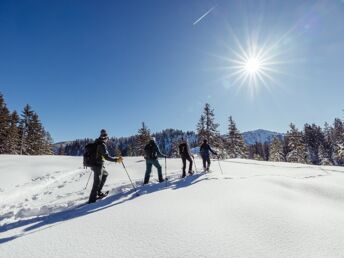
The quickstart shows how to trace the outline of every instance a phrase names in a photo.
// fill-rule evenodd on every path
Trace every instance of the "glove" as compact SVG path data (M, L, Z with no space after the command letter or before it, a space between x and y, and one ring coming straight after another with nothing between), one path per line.
M115 162L118 163L122 163L123 162L123 158L120 156L121 157L117 157Z

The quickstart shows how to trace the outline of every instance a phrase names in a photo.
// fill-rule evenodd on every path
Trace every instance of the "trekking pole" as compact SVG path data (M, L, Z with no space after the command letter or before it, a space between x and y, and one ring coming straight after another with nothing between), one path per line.
M123 161L121 162L126 173L130 181L133 188L136 192L137 195L140 195L137 193L137 189L134 185L130 177L128 172L127 171L126 166L125 166Z
M167 188L167 159L165 155L165 183L166 181L165 185Z
M197 173L197 168L194 156L193 159L195 167L195 173Z
M87 187L91 176L93 171L91 170L87 183L84 189L85 191ZM87 172L87 169L86 170Z
M218 158L218 162L220 169L220 170L223 175L223 171L220 163L219 156Z

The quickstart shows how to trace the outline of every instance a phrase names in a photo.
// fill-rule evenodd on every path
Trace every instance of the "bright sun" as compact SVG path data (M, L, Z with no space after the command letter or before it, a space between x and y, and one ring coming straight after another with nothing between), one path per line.
M263 87L269 91L274 87L281 85L276 79L276 75L282 73L281 69L281 65L286 64L288 61L280 59L284 57L283 50L279 46L282 39L276 40L271 40L270 38L266 38L264 42L259 42L258 36L249 36L241 42L237 36L232 32L231 37L233 38L234 44L225 44L229 51L228 56L216 56L224 60L224 63L218 68L224 71L223 77L221 77L221 81L226 88L235 88L238 90L246 90L250 97L254 98Z
M250 74L252 75L259 72L261 70L262 66L261 61L256 57L251 57L246 60L246 61L244 69Z

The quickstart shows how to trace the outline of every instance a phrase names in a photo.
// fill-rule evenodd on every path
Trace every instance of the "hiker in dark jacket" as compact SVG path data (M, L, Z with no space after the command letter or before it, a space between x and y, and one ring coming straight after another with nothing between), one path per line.
M182 177L183 179L186 175L186 160L188 160L189 164L189 168L188 172L190 176L191 175L193 174L192 169L193 163L192 161L193 155L192 155L188 144L187 141L182 138L181 142L179 146L179 153L183 163L183 170Z
M204 139L202 145L200 147L200 154L202 158L203 163L203 167L204 171L209 171L210 165L210 152L214 154L215 155L217 155L217 153L211 149L210 145L208 144L206 139Z
M144 157L146 160L146 171L144 179L144 184L148 184L152 168L153 165L157 168L158 172L159 182L163 182L164 180L162 174L162 169L160 163L159 165L158 157L165 157L166 159L166 155L162 154L157 145L154 138L152 138L149 142L144 148Z
M123 161L122 157L113 157L109 156L108 150L106 144L108 137L106 130L102 129L101 132L100 137L94 142L97 144L96 159L96 166L91 167L91 168L94 173L94 177L93 186L90 195L89 199L89 203L91 203L95 202L98 198L102 198L105 194L101 191L104 185L108 175L108 172L105 170L104 163L105 160L110 161L117 162L119 163Z

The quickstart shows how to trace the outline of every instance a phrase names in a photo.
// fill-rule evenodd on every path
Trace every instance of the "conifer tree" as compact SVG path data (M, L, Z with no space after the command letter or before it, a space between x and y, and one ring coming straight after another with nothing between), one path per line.
M318 150L319 152L319 147L324 141L324 135L322 131L321 127L318 126L314 124L310 125L309 124L305 124L304 129L303 140L306 146L307 152L307 156L309 160L312 164L318 164L320 163Z
M20 152L20 141L19 124L19 117L16 111L14 111L11 115L9 131L8 136L8 140L9 146L8 153L11 154L19 154Z
M143 121L142 123L142 127L138 130L138 134L136 137L136 143L135 150L136 148L135 154L139 156L145 155L144 154L144 148L145 146L149 141L151 137L150 135L150 131L147 127Z
M229 118L228 133L226 141L226 147L227 155L231 158L247 158L248 156L247 146L245 145L244 140L241 134L237 128L235 123L231 116Z
M340 165L344 164L344 124L339 118L335 119L333 129L333 160L334 158L336 164L339 165Z
M301 132L296 128L294 124L290 123L290 131L287 132L286 137L288 140L288 149L289 151L286 158L288 162L303 163L307 163L307 157L305 144L303 142L303 137L302 132Z
M219 124L215 123L215 118L214 109L211 108L210 104L206 103L204 109L203 108L203 113L197 125L197 132L199 144L201 144L205 138L206 139L207 139L209 144L219 151L220 153L222 152L224 148L223 146L223 142L217 129L219 125Z
M271 144L270 148L270 152L269 159L271 161L277 162L281 162L285 161L285 159L283 149L283 144L278 138L274 138L274 139Z
M0 92L0 154L9 153L10 146L9 145L8 138L10 127L10 113L7 107L4 99L2 94Z

